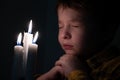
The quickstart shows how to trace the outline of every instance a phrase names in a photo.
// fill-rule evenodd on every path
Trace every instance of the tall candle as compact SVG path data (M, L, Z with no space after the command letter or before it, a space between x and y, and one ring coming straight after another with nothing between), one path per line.
M17 44L18 45L14 46L14 53L15 51L14 59L13 68L13 72L12 76L13 80L18 80L23 77L22 72L23 74L23 68L22 64L23 60L23 47L21 46L22 34L20 33L17 40Z
M33 34L31 34L32 30L32 20L31 20L29 25L28 32L26 32L24 33L23 44L24 49L23 62L24 70L26 73L26 68L28 55L28 49L30 44L32 44L33 36ZM24 74L26 74L25 72Z
M17 58L16 56L14 60L15 62L16 63L13 65L21 66L23 67L21 68L20 66L20 69L19 69L15 66L14 68L17 70L15 71L20 71L18 70L22 71L20 72L24 78L26 80L32 80L33 73L35 62L35 60L37 52L38 45L35 43L38 37L38 31L35 35L33 40L32 27L32 19L29 24L28 32L24 32L23 41L23 47L19 44L21 44L22 36L21 32L19 36L21 38L18 38L18 44L20 45L15 46L14 50L15 48L15 51L16 55L17 53ZM18 63L19 61L20 60L21 63L19 64L15 64ZM17 60L18 58L18 61L15 60ZM19 79L14 79L17 80ZM16 73L18 72L14 72ZM15 76L17 76L16 74ZM18 55L19 54L21 55Z
M38 45L34 42L36 42L38 37L38 33L37 31L34 37L33 42L33 43L29 45L28 54L27 68L27 80L33 80L33 76L35 72L35 67L36 69L35 65L36 67L36 61L37 53Z

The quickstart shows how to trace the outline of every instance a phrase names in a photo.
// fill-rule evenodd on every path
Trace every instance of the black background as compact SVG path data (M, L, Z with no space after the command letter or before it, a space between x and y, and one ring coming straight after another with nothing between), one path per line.
M0 49L0 80L11 80L12 67L13 63L14 49L14 47L16 44L17 35L21 32L27 31L29 21L30 21L31 18L33 21L33 33L35 33L35 31L39 31L40 35L38 40L37 43L39 45L38 54L38 64L36 70L36 72L37 74L46 72L47 71L53 66L56 59L58 59L59 56L62 55L62 50L61 50L57 40L57 18L55 12L55 6L56 0L18 0L0 0L0 40L1 44Z
M29 21L31 20L32 18L34 27L33 28L33 33L38 30L40 34L40 36L37 42L38 46L39 44L38 55L38 64L36 69L36 73L43 73L47 71L53 66L55 61L61 56L63 52L60 47L57 40L57 17L55 12L55 8L56 0L0 0L0 43L1 41L0 50L0 80L11 80L12 67L13 61L14 51L14 47L16 44L17 35L21 32L27 31ZM119 46L120 42L119 34L120 36L120 31L118 31L113 43Z

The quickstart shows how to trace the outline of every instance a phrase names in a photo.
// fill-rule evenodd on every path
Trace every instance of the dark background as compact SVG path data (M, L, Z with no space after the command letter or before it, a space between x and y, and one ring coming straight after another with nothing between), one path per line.
M38 30L40 34L40 36L37 42L38 46L39 44L38 55L38 64L36 69L36 73L42 73L46 72L53 66L55 61L61 56L63 52L60 47L57 40L57 18L55 11L55 5L57 0L0 0L0 40L1 44L0 49L0 80L11 80L12 66L13 63L14 47L16 44L17 35L21 32L27 31L29 21L30 21L31 18L33 21L34 26L33 29L33 33ZM116 44L119 48L120 42L120 31L118 31L113 42L113 44Z
M16 44L17 35L21 32L27 31L29 21L30 21L32 18L34 27L33 28L33 33L34 33L38 30L40 34L40 36L37 42L38 46L39 44L38 55L38 64L36 69L36 73L43 73L47 71L53 66L56 59L58 59L59 56L62 55L62 50L61 50L56 37L57 37L57 18L55 12L55 6L56 0L0 0L0 40L1 44L0 49L0 80L11 80L12 67L13 61L14 51L14 47Z

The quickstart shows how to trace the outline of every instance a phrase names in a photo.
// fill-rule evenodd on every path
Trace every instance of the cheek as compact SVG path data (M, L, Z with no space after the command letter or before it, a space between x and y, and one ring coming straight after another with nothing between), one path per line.
M76 45L80 45L82 42L82 36L78 35L80 36L75 35L74 38L74 40L73 40Z
M75 49L75 53L78 53L78 56L81 51L82 51L83 47L83 45L84 41L83 43L84 38L83 37L84 35L80 33L75 35L74 36L74 40L73 41L75 42L73 42L75 46L74 51Z
M84 40L84 32L80 30L78 31L77 31L73 34L73 38L74 44L78 47L82 46L82 44Z

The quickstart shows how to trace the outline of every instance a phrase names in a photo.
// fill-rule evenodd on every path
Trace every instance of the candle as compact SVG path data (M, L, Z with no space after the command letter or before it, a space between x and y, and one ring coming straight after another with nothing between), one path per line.
M13 80L18 80L23 77L22 72L23 74L23 68L22 64L23 60L23 47L21 46L22 34L21 32L18 36L17 43L17 44L18 45L14 46L14 50L15 54L14 57L13 70Z
M15 46L14 50L15 48L15 54L17 54L17 56L14 61L16 61L18 59L17 63L20 59L20 62L22 62L18 65L17 66L20 66L20 68L21 69L16 68L16 72L14 73L17 73L17 69L18 69L18 72L20 70L22 75L23 76L25 80L33 80L32 77L33 79L32 75L33 77L33 71L35 67L34 66L36 61L35 60L37 53L38 45L36 43L38 37L38 33L37 31L34 37L34 38L33 40L32 27L32 20L30 20L28 31L29 32L24 32L23 41L23 46L21 45L22 37L22 33L20 33L18 39L17 44L19 45ZM15 64L16 66L16 62ZM20 75L19 73L18 75ZM15 76L17 76L16 74ZM18 80L17 78L16 80ZM21 55L18 55L19 54Z
M27 60L28 54L28 49L30 44L32 44L33 36L33 34L31 34L32 30L32 20L31 20L29 25L28 32L26 32L24 33L23 44L24 49L23 60L23 65L25 70L23 71L26 71Z
M35 66L37 54L38 45L36 43L38 37L38 33L37 31L34 37L33 42L33 43L29 45L28 54L29 52L28 56L27 67L27 80L33 80L33 76L35 72L35 70L36 66L35 68L36 64Z

